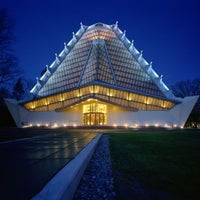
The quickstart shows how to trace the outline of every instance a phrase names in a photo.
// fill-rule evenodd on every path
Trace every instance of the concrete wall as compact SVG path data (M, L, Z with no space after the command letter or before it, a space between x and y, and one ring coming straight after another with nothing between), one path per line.
M137 126L166 126L170 127L174 126L183 127L191 111L195 104L198 99L198 96L193 96L191 97L187 97L182 100L182 103L178 104L171 109L167 111L139 111L135 112L122 108L116 106L108 105L107 110L107 125L115 126L125 126L125 125L134 127ZM30 112L26 110L21 106L17 105L16 101L11 100L7 100L7 105L18 127L19 126L28 125L32 124L34 126L47 124L51 126L77 126L82 125L82 106L80 105L75 106L62 112L48 111L50 112Z
M133 112L125 110L115 109L109 108L108 115L108 124L111 125L117 125L124 126L126 125L135 127L136 126L155 126L170 127L174 126L183 127L197 100L198 100L198 96L191 96L193 97L188 97L184 98L182 103L178 104L171 109L167 111L143 111Z

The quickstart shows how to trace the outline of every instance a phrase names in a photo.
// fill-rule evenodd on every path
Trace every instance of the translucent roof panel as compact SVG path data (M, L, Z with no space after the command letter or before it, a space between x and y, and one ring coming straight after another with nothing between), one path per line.
M131 89L145 93L158 96L164 96L163 94L147 73L146 73L133 56L120 40L117 38L113 38L110 40L105 42L108 49L109 54L112 66L115 72L115 75L118 85L122 87Z
M79 41L70 52L62 62L57 69L52 75L47 82L41 89L38 94L40 96L45 96L57 93L63 91L64 91L70 88L74 88L76 87L81 74L81 72L85 63L87 59L91 43L89 40L84 37L79 40Z
M114 80L114 73L111 67L107 53L106 47L105 45L105 41L100 39L95 39L92 44L87 63L84 69L83 70L83 74L81 78L80 85L83 85L89 83L87 82L98 81L105 82L112 85L115 83Z
M144 70L128 49L119 38L112 27L107 25L98 24L86 28L84 33L77 40L73 46L69 48L69 51L56 69L38 91L36 95L42 97L64 92L68 90L75 89L91 82L96 81L109 84L113 86L131 90L148 95L155 96L165 97L165 96L148 74Z

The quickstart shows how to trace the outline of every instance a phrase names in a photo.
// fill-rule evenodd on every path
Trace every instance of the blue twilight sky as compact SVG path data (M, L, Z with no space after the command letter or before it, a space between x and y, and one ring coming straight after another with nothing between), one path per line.
M8 14L15 18L15 33L17 40L14 47L15 53L19 59L21 68L24 70L26 77L34 80L46 66L51 64L55 58L55 53L60 53L64 47L63 42L67 43L72 37L72 32L78 31L81 22L85 25L90 25L98 22L102 22L108 24L114 24L117 20L119 23L119 27L122 31L126 29L126 35L129 40L134 40L136 48L143 51L143 56L148 62L152 61L154 70L160 75L163 74L163 81L169 86L179 81L200 77L199 63L200 49L200 4L199 0L117 0L99 0L101 1L89 0L0 0L0 7L8 9Z

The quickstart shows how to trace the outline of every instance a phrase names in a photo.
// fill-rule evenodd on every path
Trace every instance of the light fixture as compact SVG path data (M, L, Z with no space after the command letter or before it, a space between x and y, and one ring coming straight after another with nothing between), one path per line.
M54 123L54 126L55 128L58 127L57 123Z

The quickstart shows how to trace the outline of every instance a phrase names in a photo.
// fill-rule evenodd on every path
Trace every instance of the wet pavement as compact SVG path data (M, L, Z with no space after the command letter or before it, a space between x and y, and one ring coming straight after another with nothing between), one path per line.
M43 134L44 130L42 131L42 135L38 135L34 137L23 139L17 141L3 142L0 143L0 160L1 158L0 167L0 199L18 199L22 200L25 199L29 199L39 192L48 181L61 169L84 147L96 136L96 133L89 131L69 131L56 129L52 131L46 130L48 134ZM27 128L27 133L29 130Z

